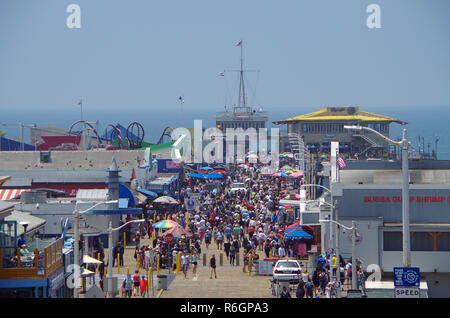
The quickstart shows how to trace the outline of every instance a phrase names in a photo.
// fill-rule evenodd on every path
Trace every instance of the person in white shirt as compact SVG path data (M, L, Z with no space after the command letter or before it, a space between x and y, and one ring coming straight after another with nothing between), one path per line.
M284 247L285 246L281 245L278 250L278 254L280 258L284 258L286 256L286 252Z

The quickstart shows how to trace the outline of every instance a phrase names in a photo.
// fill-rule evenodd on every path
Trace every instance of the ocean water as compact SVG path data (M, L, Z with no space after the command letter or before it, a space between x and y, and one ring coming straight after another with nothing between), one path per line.
M443 160L450 160L450 106L446 107L375 107L371 108L360 106L361 110L367 111L395 118L408 123L407 125L391 124L390 129L390 135L391 139L401 138L403 129L407 128L408 138L416 151L423 148L422 143L423 138L426 152L437 149L438 159ZM145 130L145 140L154 143L159 139L165 127L183 127L190 128L194 126L194 120L202 120L204 128L214 127L216 112L223 111L223 108L191 109L185 106L176 105L170 109L137 109L117 110L113 109L103 110L83 110L83 119L93 122L99 120L100 134L104 135L106 125L119 123L126 127L131 123L136 121L142 124ZM69 129L72 124L80 119L80 111L73 108L65 111L17 110L11 110L1 115L0 122L0 130L6 131L9 138L21 137L20 123L28 124L35 123L39 126L55 126ZM320 107L266 107L269 117L268 127L276 127L286 131L286 125L276 126L272 122L316 111ZM29 143L29 128L24 128L25 141ZM439 141L435 142L438 137Z

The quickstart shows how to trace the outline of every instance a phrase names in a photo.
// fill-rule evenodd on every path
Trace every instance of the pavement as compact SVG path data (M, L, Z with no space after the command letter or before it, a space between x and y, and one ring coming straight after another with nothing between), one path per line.
M153 272L153 277L152 281L153 289L144 297L155 298L277 298L272 292L271 282L272 276L257 275L254 273L243 272L243 249L240 250L239 254L240 259L239 266L234 266L230 265L223 250L218 250L216 244L212 243L207 250L205 243L201 243L202 254L198 259L196 275L192 273L192 267L191 263L185 279L183 272L177 274L167 269L160 269L159 274L168 274L168 286L167 290L158 290L156 280L156 271ZM134 258L135 244L132 242L125 247L124 260L124 266L117 269L117 261L113 271L113 275L118 277L118 289L126 276L128 270L132 276L137 267L137 264ZM217 265L216 271L217 277L211 276L211 270L209 266L209 260L213 253L215 254ZM151 240L147 238L141 240L140 245L151 245ZM148 273L146 269L140 268L138 273L147 277ZM85 289L88 290L92 285L88 277ZM258 251L260 259L265 258L264 252ZM206 266L203 265L203 254L206 254ZM220 254L223 254L223 266L220 265ZM105 249L105 259L108 259L108 249ZM99 278L96 272L96 284L98 285ZM139 295L133 295L132 298L143 298ZM290 294L295 299L295 290ZM84 292L80 292L80 297L84 296ZM344 290L342 295L345 296Z
M202 243L202 254L198 259L196 275L192 274L192 265L190 264L186 279L183 272L176 274L172 271L169 273L168 269L160 269L159 274L169 274L168 286L167 290L158 290L155 288L147 295L151 298L275 298L271 291L271 276L251 275L247 272L243 273L243 252L241 248L240 253L240 266L234 266L230 265L223 250L218 250L216 244L211 244L207 250L205 243ZM137 267L136 261L134 258L135 244L132 242L125 247L124 260L124 266L117 269L117 263L113 270L113 275L118 277L118 288L126 276L127 270L132 276ZM209 265L209 259L214 253L217 261L216 273L218 278L211 277L211 271ZM147 238L141 240L140 245L151 245L151 240ZM147 276L147 270L140 268L138 274ZM154 288L156 286L156 271L154 271L152 280ZM86 291L92 286L89 277L86 282ZM206 266L203 266L203 254L206 254ZM220 265L220 254L223 254L223 266ZM105 249L105 259L108 259L108 249ZM96 283L98 286L98 274L96 274ZM141 298L143 297L133 295L132 298ZM263 256L263 252L259 251L261 259ZM84 293L82 292L79 297L83 297Z

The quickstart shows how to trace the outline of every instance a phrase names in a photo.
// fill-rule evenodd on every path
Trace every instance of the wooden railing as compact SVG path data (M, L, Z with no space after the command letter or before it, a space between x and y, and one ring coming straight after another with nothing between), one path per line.
M10 267L6 268L0 267L0 279L41 279L46 278L59 268L63 266L62 254L63 240L59 239L44 249L45 250L41 253L35 248L33 262L31 267L22 267L21 257L19 251L17 253L17 267ZM3 266L3 252L0 247L0 259L2 262L0 265ZM40 262L41 258L43 262L43 266L40 266Z

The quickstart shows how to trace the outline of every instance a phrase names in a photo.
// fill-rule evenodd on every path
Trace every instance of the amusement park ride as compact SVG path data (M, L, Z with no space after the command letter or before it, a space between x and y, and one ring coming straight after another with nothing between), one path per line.
M109 123L105 128L105 135L102 137L99 136L98 132L91 123L83 120L79 120L71 125L69 132L69 136L77 136L82 135L88 137L83 139L87 141L83 144L83 148L99 148L109 150L127 149L128 150L138 149L142 147L144 138L144 128L139 122L132 122L125 130L124 127L119 124L115 125ZM95 136L98 142L96 146L90 147L91 138ZM74 131L74 127L78 125L82 125L81 130Z
M139 149L143 147L144 137L145 135L143 126L137 122L133 122L126 128L119 124L115 125L111 124L106 125L104 135L100 137L98 130L98 122L94 123L83 120L79 120L72 124L69 131L69 136L77 137L82 136L79 146L83 149L128 150ZM171 134L174 128L166 127L156 144L161 144L165 136L171 138ZM98 141L96 144L92 144L93 139ZM80 129L73 129L77 126L81 126ZM94 127L95 124L97 128Z

